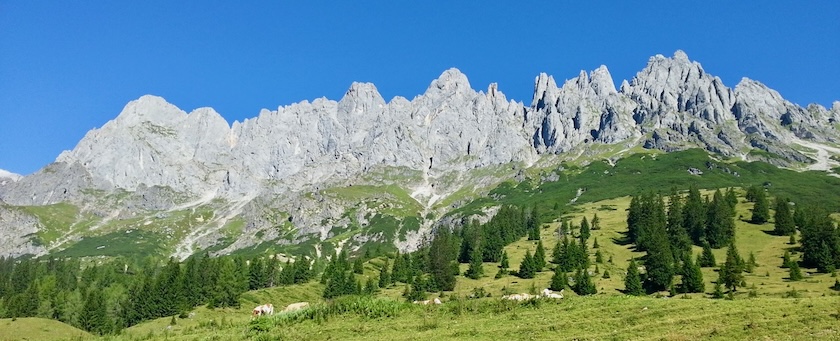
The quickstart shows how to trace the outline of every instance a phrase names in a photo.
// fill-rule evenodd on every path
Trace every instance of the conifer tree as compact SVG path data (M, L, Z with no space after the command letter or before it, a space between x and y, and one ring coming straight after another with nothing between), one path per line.
M668 233L668 237L672 248L672 253L675 258L680 258L682 254L691 252L692 241L684 225L684 211L681 197L676 193L670 196L667 217L667 223L666 228Z
M527 220L528 236L528 240L540 240L540 229L541 223L539 217L539 215L536 204L532 209L529 217Z
M601 228L600 225L600 220L597 214L598 213L595 213L592 219L591 224L591 230L598 230Z
M791 256L789 250L785 250L784 254L783 255L783 261L781 267L782 268L789 268L792 261L791 260Z
M666 290L671 285L674 273L673 263L674 258L671 252L671 248L663 230L659 233L654 233L649 236L649 245L650 245L645 263L646 275L645 284L650 291L659 291Z
M624 283L625 285L625 293L629 295L639 296L644 294L641 281L640 275L638 271L638 266L634 259L631 259L629 266L628 264L627 272Z
M500 268L505 271L507 271L509 268L510 267L509 262L509 258L506 251L503 251L500 262Z
M601 252L601 250L597 250L595 256L595 262L598 263L603 263L603 256Z
M712 298L716 299L720 299L724 297L723 289L722 288L721 279L719 278L715 283L714 290L712 294Z
M469 267L466 272L465 276L472 279L480 279L483 275L483 268L482 255L481 251L479 247L473 247L473 253L470 258Z
M563 239L558 239L554 246L552 250L552 258L551 262L555 264L559 264L563 255L563 247L562 245Z
M240 285L237 273L236 264L226 257L218 258L218 268L219 274L213 290L211 293L209 305L211 308L234 307L238 308L240 305L238 298L240 293Z
M252 259L249 265L249 289L254 290L259 289L265 287L267 282L265 270L263 263L261 258L257 257Z
M597 238L594 238L593 248L597 249L601 247L600 246L598 242Z
M371 295L375 294L378 290L379 288L377 284L378 283L374 281L372 277L368 277L368 278L364 287L363 292L364 295Z
M795 232L790 234L788 244L791 245L795 245L797 243L795 235L796 235Z
M602 278L607 279L611 278L608 268L607 270L606 268L603 274Z
M389 259L386 257L383 265L380 270L378 285L379 288L386 288L391 285L391 280L389 272Z
M734 292L744 279L743 275L744 263L738 252L734 242L732 242L727 250L726 261L720 270L720 280L724 286L730 289L731 292Z
M705 239L706 219L706 207L701 197L698 189L692 184L689 189L689 193L686 199L683 209L684 220L683 218L684 227L688 232L695 244L700 244L703 239Z
M108 334L112 329L112 324L108 317L105 303L105 299L101 290L93 288L88 293L84 303L79 319L80 327L85 330L100 335Z
M597 290L587 270L585 269L579 269L576 273L575 280L574 291L579 295L593 295L597 293Z
M567 274L557 267L554 272L552 276L549 288L550 290L559 291L565 289L568 285Z
M707 242L703 242L703 249L698 261L701 267L713 267L717 266L716 260L714 255L710 246Z
M726 201L729 205L730 206L730 210L734 211L738 202L738 200L734 190L732 187L729 187L726 192Z
M788 235L793 236L796 231L795 225L788 200L780 198L777 198L774 216L774 232L779 235Z
M357 257L354 261L353 266L353 272L356 274L362 274L364 273L363 260L361 257Z
M803 277L802 273L798 264L798 262L793 261L790 263L789 270L789 279L792 281L798 281L803 279Z
M714 195L712 200L707 209L707 224L705 234L706 239L712 248L719 248L727 245L734 236L735 228L733 211L732 211L719 190L717 190Z
M698 256L696 262L692 260L691 254L684 254L682 262L683 263L682 278L682 286L683 292L691 293L704 292L705 286L703 279L703 276L700 265L700 257Z
M449 229L445 227L441 227L436 230L428 251L428 269L436 289L443 291L450 291L454 289L456 282L455 276L458 272L457 258L458 252L458 247L457 242Z
M517 276L521 278L526 279L534 278L536 271L536 266L535 261L529 250L527 250L519 269Z
M580 239L582 243L586 243L586 241L590 238L591 234L590 230L590 226L588 222L586 217L584 216L582 219L580 227Z
M536 272L540 272L544 269L546 265L545 256L545 250L542 241L539 241L537 245L536 250L534 256L534 264Z
M753 252L750 252L750 254L748 260L745 265L745 271L749 273L753 273L756 266L757 267L758 266L756 258Z
M755 204L752 212L752 216L750 222L754 224L763 224L768 221L770 216L769 211L769 204L766 193L763 189L759 189L754 192L755 198Z

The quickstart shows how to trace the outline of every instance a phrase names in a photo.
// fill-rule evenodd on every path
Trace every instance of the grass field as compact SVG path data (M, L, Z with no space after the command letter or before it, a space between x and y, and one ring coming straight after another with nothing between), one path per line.
M54 320L39 318L18 318L16 319L0 319L0 340L4 341L21 340L67 340L90 339L94 337L84 331L63 323Z

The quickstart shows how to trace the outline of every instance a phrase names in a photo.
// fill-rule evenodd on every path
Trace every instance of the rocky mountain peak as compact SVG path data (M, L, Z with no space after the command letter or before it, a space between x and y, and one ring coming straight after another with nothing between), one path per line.
M154 124L163 125L176 123L184 119L187 113L172 104L167 102L164 98L152 95L145 95L135 100L129 102L113 122L121 125L128 126L136 125L142 122L149 122Z
M453 93L461 93L461 94L472 91L470 84L466 75L464 75L458 68L450 68L442 73L438 78L431 83L426 93L432 92Z
M559 90L553 77L548 75L545 73L541 73L535 78L534 93L532 100L531 107L535 108L539 110L547 106L554 106L556 102L558 91Z

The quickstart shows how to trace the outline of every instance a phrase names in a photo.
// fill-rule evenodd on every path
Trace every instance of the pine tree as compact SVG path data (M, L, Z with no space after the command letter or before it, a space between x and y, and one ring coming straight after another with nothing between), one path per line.
M536 272L540 272L544 269L546 265L545 256L545 250L542 241L539 241L537 245L536 250L534 256L534 264Z
M592 219L591 224L591 230L598 230L601 228L600 225L600 220L597 214L598 213L595 213Z
M93 288L88 293L83 308L79 317L79 323L81 328L85 330L99 335L103 335L108 333L112 330L112 326L111 322L108 318L107 311L105 304L105 299L101 290Z
M788 244L791 245L795 245L797 243L795 235L796 235L795 232L790 234Z
M805 220L802 227L800 227L801 233L800 241L802 254L802 266L817 268L818 271L824 273L830 273L834 271L840 263L840 236L834 222L824 210L818 209L808 209Z
M364 295L368 295L369 296L375 294L378 290L379 288L376 281L371 277L368 277L364 286L362 290L362 294Z
M690 237L684 225L684 215L682 203L682 198L676 193L670 197L667 218L667 223L666 228L668 233L668 237L672 248L672 252L675 258L680 258L683 253L690 253L692 242Z
M730 207L730 211L731 210L734 212L736 206L738 202L738 200L734 190L732 187L729 187L726 192L726 201Z
M840 279L836 279L834 285L829 288L836 291L840 291Z
M666 290L671 285L674 273L673 263L674 258L671 252L671 248L665 235L664 231L657 233L652 233L649 237L649 245L650 245L645 263L646 275L645 284L650 291L659 291Z
M715 283L714 290L712 296L712 298L716 299L720 299L724 297L723 289L722 288L721 279L719 278Z
M507 271L509 268L510 267L509 262L509 258L506 252L507 251L503 251L500 262L500 268L505 271Z
M712 248L719 248L727 245L734 236L735 228L733 211L732 211L719 190L717 190L714 195L712 202L708 205L707 214L707 218L705 235L706 239Z
M519 269L517 276L521 278L526 279L534 278L536 271L536 266L535 261L529 250L527 250Z
M379 288L386 288L391 285L391 280L389 272L389 259L386 257L383 265L380 270L378 285Z
M432 278L435 288L441 291L450 291L454 289L456 282L455 276L458 272L457 258L458 252L458 247L457 242L449 229L445 227L442 227L437 229L428 250L428 268Z
M802 273L798 264L799 263L794 261L790 263L789 272L789 279L792 281L798 281L803 279L803 277Z
M575 280L574 291L579 295L593 295L597 293L597 290L587 270L585 269L579 269L576 273Z
M782 268L789 268L791 263L792 263L791 258L791 256L789 250L785 250L784 254L783 255L783 261L781 267Z
M779 235L788 235L793 236L796 231L795 225L788 200L780 198L776 198L776 206L774 216L774 232Z
M567 274L558 268L555 268L554 274L552 275L550 284L549 288L550 290L559 291L565 289L568 285Z
M261 258L257 257L252 259L249 265L249 290L254 290L259 289L265 287L267 282L265 270L263 263Z
M698 260L701 267L714 267L717 265L716 262L715 257L709 244L707 243L703 243L703 249L701 254Z
M601 247L600 246L598 242L597 238L594 238L593 248L597 249Z
M598 263L603 263L603 256L600 250L597 250L595 256L595 262Z
M757 267L758 266L756 258L753 252L750 252L750 254L748 260L745 265L745 271L749 273L753 273L756 266Z
M684 227L691 237L695 244L701 244L702 239L705 239L706 221L706 207L702 200L698 189L692 184L689 189L689 193L686 199L683 209L683 218Z
M363 260L360 256L354 260L353 267L353 272L356 274L362 274L364 273Z
M474 247L473 252L470 258L469 267L466 272L465 276L472 279L478 279L482 277L484 273L483 272L482 252L479 247Z
M737 290L744 278L743 275L744 263L738 252L734 242L728 246L726 261L720 270L720 280L724 283L721 283L733 292Z
M611 278L610 277L610 274L608 269L606 269L603 274L602 278L607 279Z
M209 305L211 308L232 307L238 308L240 305L239 301L240 287L237 272L234 262L225 256L218 259L218 278L215 284L214 289L211 293Z
M692 260L691 254L684 254L682 262L683 263L682 278L682 288L683 292L691 293L704 292L705 286L703 279L703 276L700 265L700 257L698 256L696 262Z
M536 204L532 209L532 210L528 219L527 220L528 236L528 240L540 240L540 229L541 223L539 219L539 215Z
M584 216L582 219L580 227L580 240L584 243L590 238L591 234L590 230L590 226L588 222L586 217Z
M627 272L624 283L625 283L625 293L629 295L639 296L645 294L642 287L640 275L638 271L638 266L634 259L631 259L631 261L627 268Z
M755 198L755 204L752 212L752 216L750 222L754 224L763 224L768 221L770 216L769 211L769 205L766 193L763 189L759 189L754 192Z

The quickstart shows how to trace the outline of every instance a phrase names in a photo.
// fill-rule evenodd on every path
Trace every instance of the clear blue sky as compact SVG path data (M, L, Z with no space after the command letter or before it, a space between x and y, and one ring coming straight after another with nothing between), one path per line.
M53 161L62 150L72 149L90 128L99 127L116 116L127 102L148 93L158 95L187 111L211 105L230 122L256 116L261 109L322 97L339 100L352 81L374 82L386 100L398 95L413 98L446 68L457 67L468 76L474 89L484 90L493 81L512 99L529 103L535 75L545 71L561 81L604 64L610 68L616 84L635 75L653 54L671 55L680 48L732 88L744 76L763 82L793 102L803 105L814 102L827 106L840 97L840 1L695 1L556 1L536 2L488 1L392 1L266 1L156 1L82 1L0 0L0 168L23 174L31 173Z

